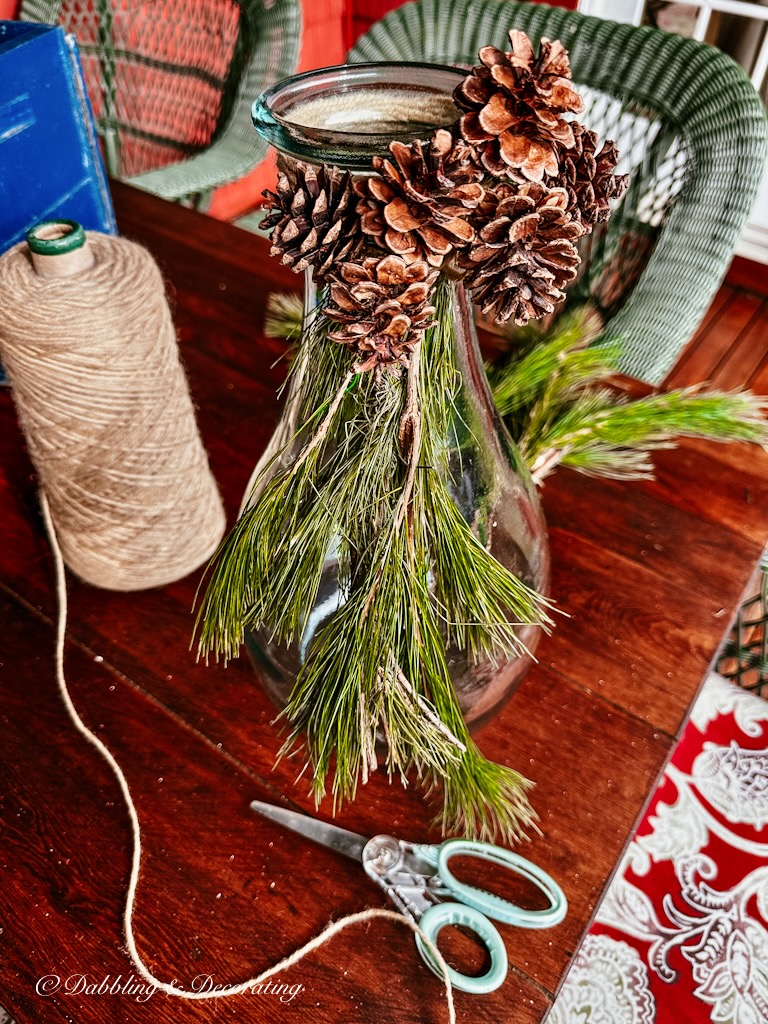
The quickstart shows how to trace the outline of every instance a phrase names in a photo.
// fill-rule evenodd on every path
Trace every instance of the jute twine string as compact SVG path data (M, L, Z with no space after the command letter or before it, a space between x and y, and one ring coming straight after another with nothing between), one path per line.
M189 1001L226 998L246 993L293 966L346 928L377 919L387 919L406 926L421 938L442 971L450 1024L455 1024L456 1018L452 987L445 960L436 944L410 919L399 913L384 909L369 909L345 916L328 924L325 929L294 952L254 977L228 986L207 991L189 990L157 978L144 963L136 945L133 923L142 852L141 831L138 813L125 776L117 760L102 740L91 731L79 715L68 688L64 670L64 652L67 616L67 597L64 564L48 502L44 491L40 496L41 507L54 559L58 608L56 643L56 678L62 701L76 729L99 753L109 765L119 785L131 823L133 845L130 873L123 918L126 947L134 968L147 983L167 995Z
M67 566L87 582L107 589L128 591L163 585L187 575L211 556L223 534L226 518L199 434L159 270L147 251L130 241L94 233L86 233L96 261L91 269L68 277L43 277L34 270L24 242L0 258L3 300L0 304L0 356L10 379L21 425L46 498Z

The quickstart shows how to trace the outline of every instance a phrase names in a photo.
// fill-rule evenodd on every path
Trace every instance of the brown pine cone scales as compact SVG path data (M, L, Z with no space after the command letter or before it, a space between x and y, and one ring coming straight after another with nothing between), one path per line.
M526 34L518 30L510 30L509 37L512 50L506 53L492 46L484 47L478 52L481 62L456 89L453 99L465 112L460 121L460 134L469 144L478 149L483 167L491 174L519 181L541 181L544 175L555 176L559 173L559 150L575 145L572 125L561 116L566 113L580 113L584 108L583 101L573 86L567 53L560 42L542 39L538 57Z
M513 318L519 325L553 311L580 262L575 242L609 216L612 201L622 198L629 176L615 174L618 156L614 142L606 141L598 151L598 136L573 119L585 107L572 82L568 56L561 42L542 39L537 54L525 32L512 29L508 53L489 45L479 51L480 64L458 85L453 98L464 113L452 126L435 130L429 141L391 142L388 156L372 159L373 174L354 179L336 167L295 164L295 173L279 174L277 190L263 193L274 207L261 225L271 230L272 253L298 272L311 267L320 284L329 287L323 313L337 328L328 337L355 352L358 371L408 366L409 356L436 314L428 300L439 271L450 263L451 274L464 277L481 309L501 323Z
M350 174L333 167L297 163L295 185L282 171L278 176L277 192L266 190L263 194L272 204L273 210L259 225L264 229L271 229L272 255L280 257L282 263L291 266L295 272L302 272L312 266L316 279L322 280L333 266L346 259L354 259L362 250L363 238L355 208L356 199Z
M398 255L408 262L425 260L437 268L454 249L464 247L474 239L474 231L468 221L469 214L481 203L485 193L479 181L485 175L474 159L471 149L463 141L456 142L448 130L439 128L428 143L417 140L407 145L396 141L389 144L392 160L374 157L373 166L378 175L359 180L354 187L359 199L357 208L363 233L379 248Z
M596 153L598 138L595 133L574 122L574 147L563 153L560 171L554 178L547 178L547 185L565 187L569 197L568 210L572 218L589 230L597 223L607 220L611 212L609 201L621 197L629 184L629 175L614 175L619 158L615 143L609 140Z
M408 357L422 337L425 330L434 325L435 308L427 301L439 272L424 261L407 262L394 254L383 258L367 257L360 263L345 262L330 278L330 302L323 310L324 315L342 327L328 335L331 339L350 348L358 357L355 372L408 366Z
M495 191L487 193L487 201L478 213L484 223L478 230L476 242L458 258L459 268L465 272L465 283L484 313L492 313L499 324L512 319L520 325L553 311L556 304L564 298L563 288L575 275L579 259L575 244L583 229L570 218L568 211L568 193L563 189L549 189L538 183L528 183L522 186L502 182Z

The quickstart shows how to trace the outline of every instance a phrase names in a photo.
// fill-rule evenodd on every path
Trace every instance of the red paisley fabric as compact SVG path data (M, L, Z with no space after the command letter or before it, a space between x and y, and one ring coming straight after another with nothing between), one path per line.
M768 1024L768 703L712 674L695 703L690 720L579 951L547 1020L551 1024Z

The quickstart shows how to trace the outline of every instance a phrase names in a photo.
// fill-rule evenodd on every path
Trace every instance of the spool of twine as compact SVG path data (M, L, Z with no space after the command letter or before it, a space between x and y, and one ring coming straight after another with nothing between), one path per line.
M0 358L7 371L21 423L67 566L86 582L111 590L132 591L167 584L188 574L210 557L223 535L225 520L222 502L200 437L160 273L149 252L129 240L88 232L72 222L59 222L34 228L27 240L0 257Z

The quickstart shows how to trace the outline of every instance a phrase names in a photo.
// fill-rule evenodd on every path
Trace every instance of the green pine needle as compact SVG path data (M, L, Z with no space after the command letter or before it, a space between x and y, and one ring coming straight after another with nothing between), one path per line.
M522 653L524 648L515 627L536 623L546 628L552 624L547 612L548 603L517 576L511 573L490 554L463 518L450 492L451 473L446 452L435 440L448 436L457 389L456 376L452 361L451 312L447 305L450 292L443 290L437 296L437 325L429 339L429 364L435 371L422 377L421 401L428 427L424 432L420 463L436 469L416 494L416 522L427 524L428 534L422 542L434 560L435 592L448 643L468 652L472 661L517 649ZM461 424L469 435L470 429L466 423Z
M528 410L540 397L544 390L557 378L559 392L563 393L607 377L615 370L615 361L618 356L618 346L589 348L600 334L600 320L586 308L575 313L562 316L548 335L529 327L522 329L514 347L508 351L507 358L487 367L496 406L503 417L510 417L522 410Z
M768 405L765 400L748 392L702 392L696 387L655 394L635 401L618 400L612 392L596 392L591 403L579 402L555 426L545 443L564 452L563 463L583 471L623 478L653 475L652 463L645 457L652 451L675 446L675 439L682 437L700 438L722 442L745 441L768 446L768 424L765 419ZM639 460L633 466L633 456Z
M584 347L596 337L588 312L574 315L565 314L547 336L524 331L520 348L511 348L503 360L489 369L494 398L536 482L540 482L561 463L586 474L621 479L639 479L653 477L652 451L675 446L677 437L694 437L717 441L747 441L768 446L767 402L747 391L735 392L708 391L698 387L662 392L632 401L603 385L616 369L620 343Z

